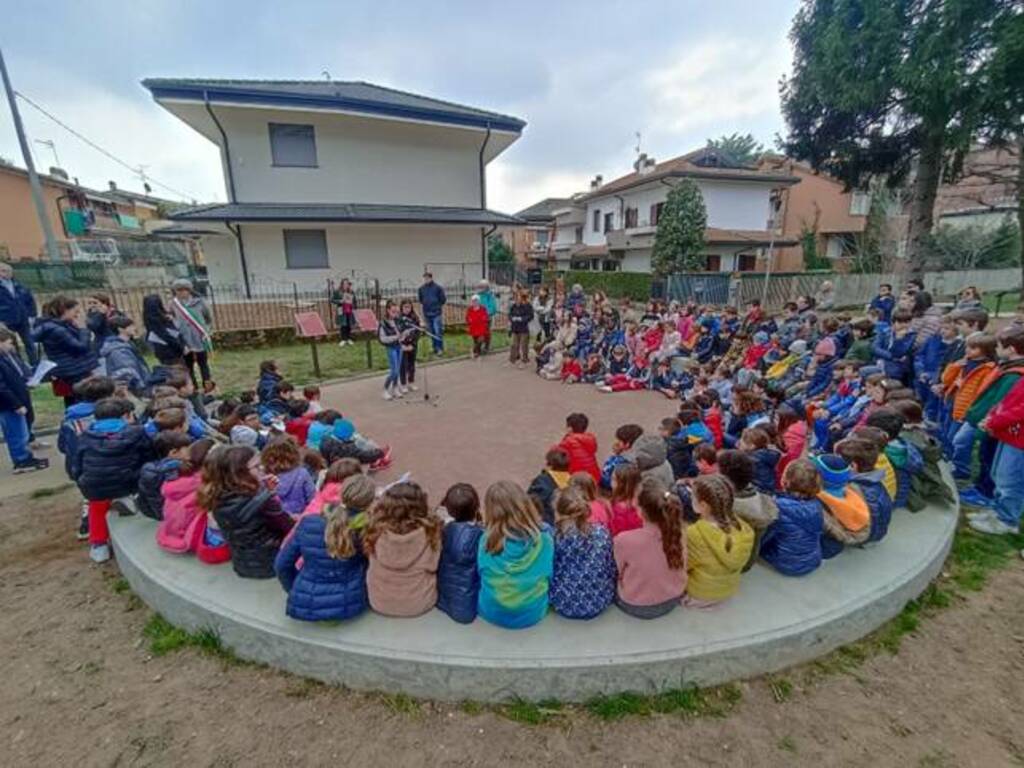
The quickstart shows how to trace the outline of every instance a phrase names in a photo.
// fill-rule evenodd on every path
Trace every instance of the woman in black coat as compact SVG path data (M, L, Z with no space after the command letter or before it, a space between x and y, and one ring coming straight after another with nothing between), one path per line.
M159 362L164 366L184 365L184 347L172 317L167 311L159 295L152 294L143 297L143 321L146 333L146 343L150 346Z

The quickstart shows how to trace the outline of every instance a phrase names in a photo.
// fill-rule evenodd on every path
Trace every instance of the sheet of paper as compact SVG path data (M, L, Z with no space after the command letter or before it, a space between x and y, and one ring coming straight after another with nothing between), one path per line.
M28 379L27 384L30 387L35 387L39 385L45 376L58 365L49 360L45 359L40 361L31 377Z

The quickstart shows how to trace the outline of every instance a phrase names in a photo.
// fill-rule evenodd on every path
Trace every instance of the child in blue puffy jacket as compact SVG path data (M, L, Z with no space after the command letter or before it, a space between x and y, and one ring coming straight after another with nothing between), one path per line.
M480 523L480 499L474 487L466 483L457 483L449 488L442 502L441 514L450 518L442 531L442 549L437 573L438 585L438 608L459 623L471 623L476 619L480 584L480 578L477 566L477 553L483 529Z
M884 470L876 468L879 455L878 446L869 440L850 438L841 441L835 445L835 452L849 463L854 472L851 483L867 503L870 514L870 531L867 542L880 541L886 534L892 517L893 503L884 485Z
M817 496L822 488L820 474L808 459L797 459L787 466L782 477L783 492L776 497L779 517L765 530L761 543L760 556L780 573L792 576L804 575L817 569L822 561L821 539L823 530L823 507Z

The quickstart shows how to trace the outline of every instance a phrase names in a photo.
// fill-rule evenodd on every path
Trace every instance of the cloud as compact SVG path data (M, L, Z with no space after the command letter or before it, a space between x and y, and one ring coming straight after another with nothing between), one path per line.
M544 171L528 166L519 165L500 158L488 165L487 174L488 208L507 213L515 213L546 197L565 197L586 187L587 179L585 175L561 171Z

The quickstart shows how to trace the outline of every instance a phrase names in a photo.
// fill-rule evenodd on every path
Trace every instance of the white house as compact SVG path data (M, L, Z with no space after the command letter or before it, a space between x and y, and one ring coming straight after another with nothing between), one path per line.
M210 232L201 239L211 283L243 285L247 293L256 283L293 282L310 289L340 276L377 278L384 284L398 279L414 281L429 267L441 281L446 275L485 270L485 237L499 225L520 223L516 218L486 209L486 165L518 138L526 123L517 118L360 82L316 81L249 81L194 79L148 79L142 82L156 102L216 144L220 149L228 202L196 207L172 215L177 222Z
M607 183L599 176L594 179L588 192L573 198L570 204L555 212L555 235L552 251L557 266L610 271L616 270L646 272L651 271L651 255L659 214L671 188L682 178L693 179L702 193L707 212L707 229L705 234L707 270L724 272L754 270L769 248L794 245L795 241L781 235L775 215L779 189L800 182L797 177L738 164L711 148L706 148L657 164L645 155L639 156L632 173Z

